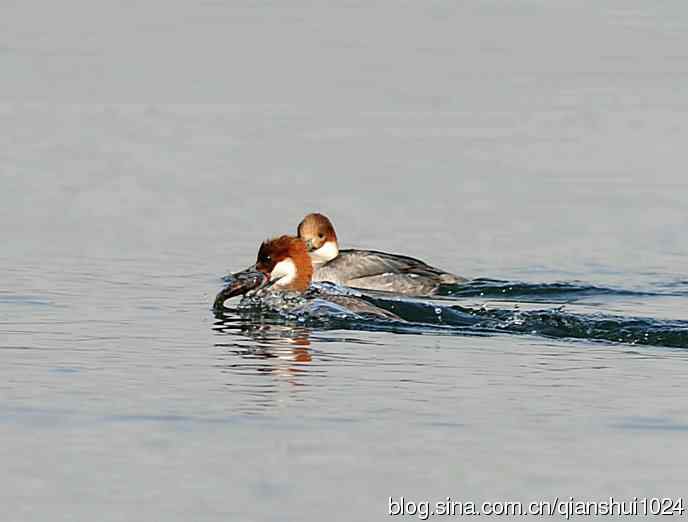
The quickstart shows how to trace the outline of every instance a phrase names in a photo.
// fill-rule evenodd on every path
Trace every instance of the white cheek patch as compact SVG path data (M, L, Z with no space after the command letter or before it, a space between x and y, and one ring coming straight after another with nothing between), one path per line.
M319 249L310 252L311 259L314 265L321 265L326 263L338 256L339 251L336 242L332 241L329 241L322 245Z
M285 259L285 260L278 262L273 269L270 276L270 281L275 281L274 286L278 287L281 286L286 286L292 283L295 279L297 274L297 270L295 265L291 259Z

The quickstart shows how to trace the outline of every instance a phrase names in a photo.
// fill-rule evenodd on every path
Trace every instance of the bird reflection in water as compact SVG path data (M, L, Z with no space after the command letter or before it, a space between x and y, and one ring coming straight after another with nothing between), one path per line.
M220 356L223 361L219 366L224 371L242 375L268 374L293 386L304 386L303 377L309 373L315 373L306 366L312 363L311 343L310 338L311 330L305 326L292 325L268 324L245 319L237 315L216 314L217 320L212 328L224 338L214 344L224 351Z

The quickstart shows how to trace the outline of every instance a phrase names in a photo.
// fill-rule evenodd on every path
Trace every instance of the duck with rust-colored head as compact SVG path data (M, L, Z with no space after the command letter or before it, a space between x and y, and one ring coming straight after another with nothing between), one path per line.
M411 257L372 250L346 249L340 250L335 229L328 217L320 213L311 213L304 217L297 229L298 237L304 241L311 257L314 268L313 281L328 281L341 285L362 289L383 291L416 296L427 296L436 294L441 285L452 285L466 282L465 278L446 272L417 259Z
M306 300L321 299L345 308L350 312L364 316L399 320L398 316L374 305L361 296L335 295L323 290L309 288L313 273L313 266L306 244L301 238L285 235L263 241L260 247L255 264L243 271L232 274L226 287L216 296L214 308L221 311L226 300L239 295L258 295L267 291L272 293L279 292L302 294Z

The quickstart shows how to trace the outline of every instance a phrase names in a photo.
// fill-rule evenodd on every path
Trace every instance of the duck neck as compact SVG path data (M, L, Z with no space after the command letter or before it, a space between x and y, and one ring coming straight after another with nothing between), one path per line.
M328 240L319 248L311 252L310 255L313 265L317 268L325 264L338 256L339 250L337 242L333 240Z

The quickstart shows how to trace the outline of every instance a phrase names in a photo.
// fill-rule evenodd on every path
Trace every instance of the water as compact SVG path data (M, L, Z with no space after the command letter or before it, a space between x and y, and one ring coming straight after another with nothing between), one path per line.
M0 238L0 412L2 479L0 498L6 520L323 520L385 520L389 496L420 500L547 500L554 496L590 499L680 495L686 488L684 443L688 412L682 393L688 366L686 244L688 65L688 10L683 2L503 2L406 4L384 2L327 8L302 4L149 3L145 6L99 6L75 1L56 5L6 4L0 16ZM288 232L312 209L329 214L345 247L369 247L412 255L479 281L427 302L385 300L416 319L411 327L391 328L369 323L258 321L235 312L217 318L210 308L225 271L248 266L265 236Z

